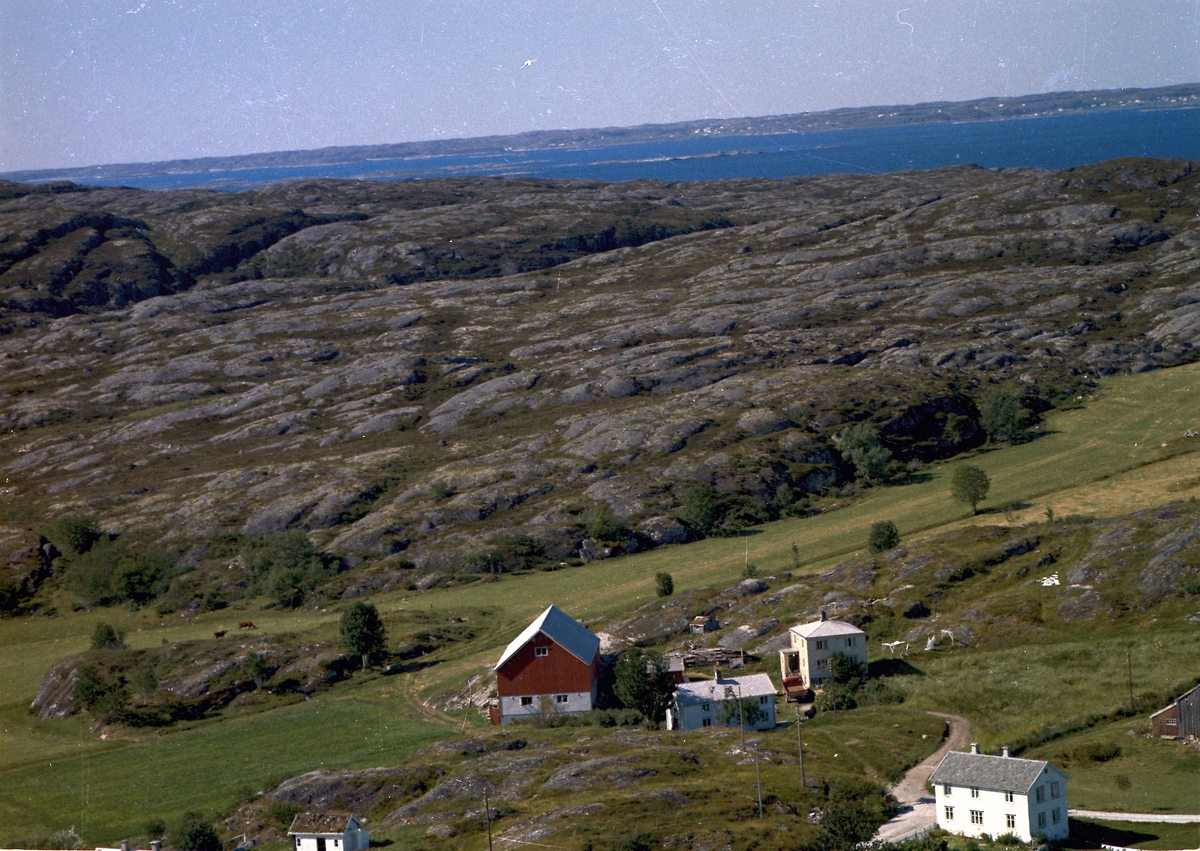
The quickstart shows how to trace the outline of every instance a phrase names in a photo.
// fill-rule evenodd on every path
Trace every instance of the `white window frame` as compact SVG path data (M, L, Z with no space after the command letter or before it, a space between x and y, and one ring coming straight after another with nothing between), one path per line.
M1015 814L1005 814L1006 824L1006 828L1011 830L1016 828L1016 818Z
M970 810L971 818L971 823L974 825L983 825L984 821L984 815L983 811L975 810Z
M539 646L534 648L534 652L535 658L543 658L548 656L549 648L548 646Z
M980 791L978 787L971 787L970 792L970 797L976 799L980 797Z
M533 696L520 696L519 701L521 706L533 706Z
M555 699L556 703L565 704L569 702L569 694L556 694Z
M1004 794L1004 799L1006 803L1014 803L1014 793L1011 791L1006 791Z
M946 796L951 796L953 787L949 784L944 784L943 789L943 794Z
M954 821L954 806L948 806L944 806L944 814L947 821Z

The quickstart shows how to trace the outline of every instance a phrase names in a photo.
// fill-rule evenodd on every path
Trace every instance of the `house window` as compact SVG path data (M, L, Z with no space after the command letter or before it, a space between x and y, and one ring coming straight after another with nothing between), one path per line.
M759 701L761 705L767 705L769 702L769 697L765 695L759 697Z
M1052 822L1057 825L1061 819L1061 810L1058 808L1054 808L1052 811Z
M533 703L533 696L522 696L520 699L520 706L531 706Z
M1006 814L1005 818L1006 820L1006 828L1011 829L1015 829L1016 825L1016 819L1015 814Z
M702 727L711 727L713 721L709 718L703 718L701 722Z
M1038 828L1041 829L1046 827L1046 816L1044 812L1038 813L1037 820Z
M971 787L970 792L970 797L975 798L979 798L980 791L978 787Z
M846 643L848 648L853 646L853 638L847 638Z
M943 791L944 795L949 796L952 794L952 786L948 784L944 784Z
M709 703L701 703L701 711L708 712L712 709Z
M971 810L971 823L975 825L983 825L983 811Z
M945 806L944 809L945 819L948 821L954 821L954 808L951 806Z
M555 699L556 703L562 704L566 704L568 701L568 694L559 694L555 695Z
M1056 798L1060 796L1059 783L1056 781L1050 783L1050 798Z
M548 656L549 647L540 646L535 648L535 657L544 657Z
M826 642L823 640L816 640L816 650L822 650L826 649Z
M296 837L295 842L296 847L298 850L301 846L302 841L300 837Z
M1004 794L1004 799L1006 803L1014 803L1014 793L1010 791L1006 791Z
M1045 786L1037 786L1035 793L1035 798L1036 802L1040 803L1045 801Z

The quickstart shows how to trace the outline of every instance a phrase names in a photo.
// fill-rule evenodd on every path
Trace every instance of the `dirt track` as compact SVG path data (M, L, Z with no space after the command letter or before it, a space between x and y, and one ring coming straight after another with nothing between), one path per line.
M935 716L945 720L949 728L949 734L938 749L932 754L907 772L901 782L892 788L891 792L901 807L901 812L882 826L875 836L875 841L898 841L933 826L936 822L933 798L929 796L926 788L929 778L946 753L952 750L965 751L969 746L973 732L969 721L962 717L943 713L931 712Z

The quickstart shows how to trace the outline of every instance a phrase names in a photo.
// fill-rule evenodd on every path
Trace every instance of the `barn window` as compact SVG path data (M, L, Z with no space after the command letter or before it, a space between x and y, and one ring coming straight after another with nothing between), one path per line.
M533 703L533 696L522 696L520 699L520 706L531 706Z
M1165 720L1165 726L1172 727L1178 727L1178 719L1169 718Z
M568 694L559 694L555 696L556 703L564 704L568 702Z
M549 647L540 646L535 648L535 657L544 657L548 656Z

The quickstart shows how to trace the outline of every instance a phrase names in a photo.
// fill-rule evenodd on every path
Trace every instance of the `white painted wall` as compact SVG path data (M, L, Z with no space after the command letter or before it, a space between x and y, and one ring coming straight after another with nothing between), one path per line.
M793 649L799 650L801 675L810 687L820 686L823 681L830 679L831 675L828 665L828 659L839 652L853 663L866 665L866 636L862 634L825 637L812 637L805 639L792 632ZM824 646L818 648L819 643Z
M296 851L318 851L318 838L325 838L325 851L364 851L369 848L369 835L366 829L347 831L343 834L301 834L293 837L293 846Z
M532 702L528 705L521 705L521 696L506 696L499 699L503 724L515 720L535 717L542 714L544 705L548 707L548 713L577 713L590 711L594 705L593 694L590 692L566 693L566 703L557 702L556 695L530 695ZM543 697L548 698L544 703Z
M1012 802L1006 801L1004 792L980 789L977 797L972 797L970 787L952 786L948 795L943 784L936 785L935 792L937 824L940 828L969 837L977 837L985 833L993 838L1008 833L1013 833L1023 841L1029 842L1039 833L1044 833L1052 841L1068 838L1068 820L1065 776L1043 775L1028 797L1014 793ZM983 824L973 824L971 816L973 810L983 812ZM1037 785L1045 785L1045 802L1036 801ZM1059 783L1059 797L1052 798L1050 784L1053 779ZM1008 828L1006 814L1015 816L1015 827ZM953 819L947 819L946 806L954 807ZM1038 814L1045 814L1045 827L1039 827ZM1059 812L1059 821L1055 824L1053 815L1056 808Z

